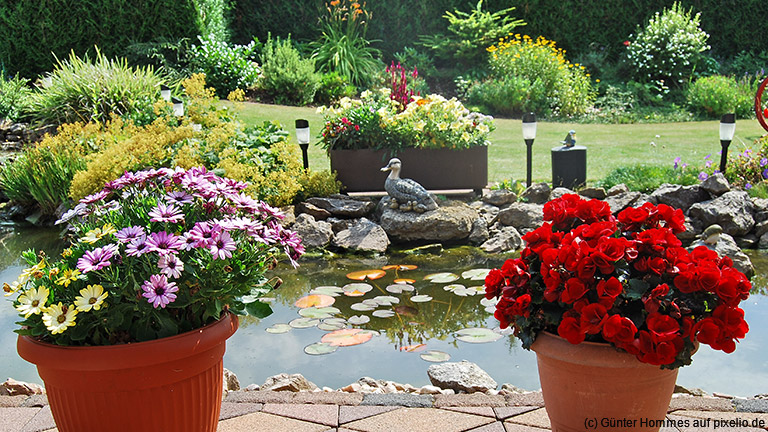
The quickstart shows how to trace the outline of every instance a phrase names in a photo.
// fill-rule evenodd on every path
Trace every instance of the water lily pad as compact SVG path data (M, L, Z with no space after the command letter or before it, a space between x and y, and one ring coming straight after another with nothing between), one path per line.
M336 286L321 286L317 287L310 291L310 294L326 295L336 297L343 293L343 288Z
M459 279L458 275L451 273L444 272L442 273L436 273L430 274L424 277L424 279L434 283L448 283L453 282Z
M381 335L380 334L378 331L369 329L363 329L362 328L361 333L365 334L369 334L373 337L377 337Z
M464 285L460 284L450 284L445 286L442 288L446 291L453 291L458 289L462 289L466 288Z
M372 280L378 279L386 275L386 272L380 269L371 269L369 270L364 270L352 272L347 274L346 277L349 279L362 281L367 279Z
M322 337L320 341L336 346L351 346L364 343L370 340L374 336L369 332L365 332L360 329L342 329L327 334Z
M364 311L371 311L373 310L377 307L363 303L355 303L350 306L350 309L361 312Z
M427 345L422 343L420 344L416 344L404 346L400 347L399 350L405 352L420 352L425 350Z
M397 278L392 281L396 284L411 284L415 282L415 279L403 278Z
M483 343L492 342L502 338L502 335L490 329L484 328L466 328L457 331L457 339L469 343Z
M436 362L436 363L448 361L451 358L449 354L441 351L434 350L430 350L419 355L424 360L430 362Z
M396 297L392 296L378 296L371 299L375 301L376 301L378 305L383 306L389 306L394 304L398 304L400 301L400 299Z
M304 353L311 355L321 355L328 354L334 352L338 349L338 346L333 345L329 343L319 342L321 343L316 343L309 345L304 348Z
M485 287L481 285L479 286L474 286L466 288L469 290L473 290L476 292L470 295L484 295L485 293Z
M319 318L317 319L329 318L336 314L340 313L340 309L333 307L324 307L320 308L314 307L310 307L308 308L300 309L298 312L301 316L309 318Z
M477 294L476 290L468 288L463 285L459 284L452 284L444 287L444 290L451 292L456 295L461 296L466 296L473 295Z
M414 270L418 268L418 266L409 264L396 264L392 265L387 265L382 267L383 270L396 270L403 271Z
M321 307L331 306L335 302L335 298L331 296L322 294L311 294L303 297L297 300L294 304L295 306L300 308Z
M362 325L367 323L370 322L370 318L366 315L354 315L356 316L352 316L346 321L350 324L355 325Z
M380 318L389 318L395 315L395 312L391 310L377 310L372 313L373 316Z
M410 299L411 301L419 303L424 302L428 302L432 300L433 299L431 296L427 295L415 295L417 296L412 296Z
M297 318L289 322L289 325L294 328L306 328L313 327L319 324L321 320L314 318L303 317L301 318Z
M379 306L380 306L380 304L377 300L373 299L366 299L361 302L362 303L375 308Z
M399 305L394 307L395 312L399 314L399 315L408 316L413 316L417 315L419 311L415 308L410 306L404 305Z
M342 288L346 296L355 297L359 297L365 295L365 293L369 292L374 288L370 284L364 283L352 283L346 285Z
M274 334L280 334L289 332L292 328L289 324L283 323L277 323L265 329L266 332Z
M462 278L471 280L476 281L484 281L487 275L491 269L479 268L477 269L473 269L465 271L461 274Z
M342 318L335 317L333 318L327 318L322 320L323 323L331 324L346 325L347 321L346 319Z
M346 328L346 324L340 324L335 322L329 323L328 323L324 321L317 325L317 328L323 331L333 331L342 329Z
M396 284L389 285L385 288L387 292L389 292L395 294L399 294L403 292L410 292L414 290L415 289L412 285L406 284L394 283Z

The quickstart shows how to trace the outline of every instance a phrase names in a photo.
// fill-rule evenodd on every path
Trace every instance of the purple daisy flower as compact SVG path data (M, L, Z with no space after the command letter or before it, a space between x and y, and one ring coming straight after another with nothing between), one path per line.
M198 222L188 234L197 241L196 247L207 247L213 240L214 235L215 235L222 230L221 226L217 224L213 225L207 222Z
M158 261L158 266L163 274L170 278L177 279L181 276L181 273L184 269L184 264L176 255L170 254L160 257Z
M158 203L156 207L147 214L152 218L150 220L154 222L169 222L174 223L183 221L184 216L180 209L173 203L167 205L163 203Z
M142 235L130 242L126 248L126 254L129 256L140 256L148 252L149 252L148 248L146 244L146 235Z
M176 299L176 295L174 293L178 291L178 288L174 282L168 282L166 275L151 275L149 281L145 281L142 286L143 293L142 296L148 300L148 302L156 308L164 308Z
M56 225L67 222L75 217L84 215L86 212L86 204L80 203L73 208L69 210L62 215L60 219L55 222Z
M178 236L164 231L155 233L151 233L149 237L146 241L146 244L148 251L157 253L160 255L166 255L175 253L182 248L184 244Z
M79 202L88 205L86 204L91 204L96 202L105 198L109 195L109 191L103 190L102 191L89 195L81 199Z
M233 241L229 232L224 231L217 234L213 239L209 247L212 255L216 258L223 259L229 258L233 255L230 253L238 248L234 240Z
M181 249L187 251L197 247L199 242L190 232L185 232L187 233L182 234L180 238L183 244Z
M230 198L237 207L241 209L245 210L250 213L256 213L259 209L259 202L248 195L244 193L238 194L233 194Z
M91 251L86 251L84 255L79 259L76 266L79 271L83 273L87 273L92 271L96 271L111 265L110 259L114 256L117 251L117 245L112 244L97 248Z
M182 191L176 191L168 193L164 198L170 203L181 205L186 204L192 203L195 198L191 195Z
M260 206L260 211L267 216L276 218L281 220L285 217L280 210L276 208L271 206L264 202L259 202Z
M140 226L134 226L130 227L127 227L120 230L114 235L123 243L130 243L137 239L141 237L146 237L145 234L144 228Z

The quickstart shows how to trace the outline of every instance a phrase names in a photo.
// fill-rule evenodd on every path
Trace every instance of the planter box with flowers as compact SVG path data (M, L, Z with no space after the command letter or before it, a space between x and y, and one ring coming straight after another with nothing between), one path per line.
M285 253L293 264L304 250L296 234L281 227L277 210L242 193L246 184L219 177L203 168L163 169L129 173L107 184L103 190L85 198L58 222L68 222L72 244L57 261L29 250L22 255L29 266L14 283L3 285L7 295L19 292L14 304L22 318L18 341L19 355L36 365L44 382L58 431L215 431L220 408L225 341L238 329L237 314L267 315L271 310L257 299L278 284L278 279L266 281L264 272L276 263L276 254Z
M502 328L513 327L523 346L536 352L545 405L554 431L583 431L585 419L617 419L625 423L610 426L620 430L657 431L664 420L674 387L678 367L690 364L699 343L730 353L749 330L739 303L748 297L752 285L745 275L734 268L731 260L701 246L690 252L683 248L675 233L684 231L684 213L663 204L626 209L614 217L607 203L596 200L587 201L576 195L565 195L544 205L544 225L522 237L527 244L520 258L507 260L502 268L492 270L485 280L486 298L499 298L495 314Z
M426 189L483 189L487 184L487 138L494 127L492 118L466 109L459 101L432 94L425 97L415 95L406 89L406 75L400 66L388 69L392 77L392 89L382 89L376 92L364 91L360 100L342 99L337 106L319 108L326 118L320 144L330 153L331 169L349 192L370 191L383 191L386 175L379 171L392 156L400 158L403 165L403 175L421 183Z

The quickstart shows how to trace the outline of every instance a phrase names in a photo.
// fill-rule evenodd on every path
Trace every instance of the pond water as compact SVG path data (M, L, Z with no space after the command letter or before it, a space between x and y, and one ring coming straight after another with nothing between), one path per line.
M241 327L228 342L224 366L237 374L242 385L263 383L267 377L283 372L300 373L318 385L339 388L366 376L420 386L429 384L426 369L433 364L421 356L449 356L451 361L468 360L478 364L501 384L506 382L531 391L539 388L535 354L521 348L519 341L504 332L469 331L469 336L462 336L463 329L496 328L499 324L481 303L482 295L473 295L471 288L482 285L482 281L471 280L469 270L498 267L503 263L503 257L486 255L473 248L454 248L437 255L393 255L377 258L351 258L303 260L300 268L280 267L275 273L285 282L274 294L272 315L262 320L241 318ZM756 252L750 255L759 272L753 280L755 294L742 303L751 331L733 354L726 354L703 346L696 354L692 365L681 369L677 382L683 386L742 396L750 396L768 392L768 359L764 352L768 344L768 254ZM313 315L324 311L298 308L295 303L318 287L321 295L308 300L332 302L334 318L369 317L369 322L351 327L368 330L370 335L340 335L344 343L354 343L371 338L363 344L341 347L329 354L313 355L305 354L305 347L318 345L334 328L333 320L324 322L327 326L300 328L302 315ZM50 254L58 253L62 246L56 239L56 231L0 226L0 282L14 280L21 271L18 254L29 247L46 250ZM34 366L18 357L15 347L16 336L12 331L17 315L8 300L0 310L0 374L24 381L40 382ZM350 272L380 268L392 264L418 266L412 270L388 270L382 278L367 282L370 286L345 286L356 282L345 277ZM395 278L414 279L412 292L393 293L387 290ZM444 272L453 273L457 279L450 277L429 281L424 276ZM339 293L342 289L361 296L350 296Z

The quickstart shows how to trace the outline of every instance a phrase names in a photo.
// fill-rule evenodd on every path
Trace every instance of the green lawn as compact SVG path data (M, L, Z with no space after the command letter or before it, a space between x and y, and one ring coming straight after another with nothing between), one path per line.
M709 154L719 163L719 142L718 121L679 123L615 125L538 122L537 140L533 144L533 181L552 182L550 148L560 145L569 130L575 129L577 138L577 144L587 146L587 178L591 182L601 179L614 168L621 165L644 164L672 165L675 158L679 156L683 162L693 166L703 166L705 156ZM522 138L520 120L496 119L497 128L490 137L492 144L489 150L489 182L495 182L507 179L525 180L526 148ZM293 107L252 103L239 104L238 108L242 120L250 124L275 119L293 134L295 118L309 119L312 134L317 135L323 124L322 116L316 113L316 108ZM765 132L755 120L738 120L735 137L729 151L729 155L734 155L748 147ZM329 169L329 161L323 149L315 145L310 145L309 156L311 168L317 170Z

